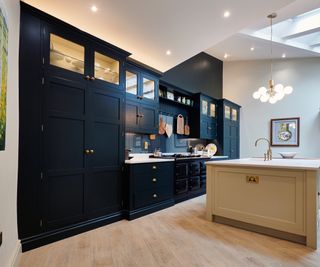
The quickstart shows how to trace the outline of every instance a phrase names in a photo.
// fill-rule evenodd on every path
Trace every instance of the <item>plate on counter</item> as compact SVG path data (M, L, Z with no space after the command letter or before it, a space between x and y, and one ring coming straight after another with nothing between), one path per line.
M211 143L207 145L206 148L208 155L208 156L212 156L215 155L217 151L217 146L213 143Z

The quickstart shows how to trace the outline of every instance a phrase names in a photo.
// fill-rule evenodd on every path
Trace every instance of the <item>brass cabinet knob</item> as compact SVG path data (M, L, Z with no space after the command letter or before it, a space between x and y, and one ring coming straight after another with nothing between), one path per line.
M94 154L95 151L92 149L90 150L90 154Z
M152 169L157 169L157 167L158 166L154 165L153 164Z
M84 79L89 80L90 80L90 76L88 75L87 74L84 78Z
M90 80L93 81L95 80L95 77L90 77Z
M143 118L145 116L142 114L140 114L140 118Z
M157 198L158 197L157 194L153 194L153 198Z
M88 149L87 149L83 152L86 154L90 154L90 150Z
M155 178L153 178L152 181L155 182L158 180Z

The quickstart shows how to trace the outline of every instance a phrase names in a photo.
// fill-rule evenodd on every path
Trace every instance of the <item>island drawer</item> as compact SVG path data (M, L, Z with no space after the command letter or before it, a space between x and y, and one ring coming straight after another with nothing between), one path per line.
M136 191L134 195L134 207L135 209L159 202L172 198L173 194L173 187L171 186L162 186L164 187L159 187L154 189L148 190L144 190Z

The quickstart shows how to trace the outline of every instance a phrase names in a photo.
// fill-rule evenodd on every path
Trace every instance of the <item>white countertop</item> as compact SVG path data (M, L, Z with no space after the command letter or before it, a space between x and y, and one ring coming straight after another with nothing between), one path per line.
M320 159L274 159L270 161L266 161L265 162L263 158L245 158L241 159L232 160L216 161L212 161L206 162L206 165L232 166L249 167L263 167L278 168L290 169L313 170L320 170Z
M176 160L172 159L162 159L150 158L140 159L142 158L136 159L134 158L130 160L125 160L125 164L136 164L149 163L166 162L172 162Z

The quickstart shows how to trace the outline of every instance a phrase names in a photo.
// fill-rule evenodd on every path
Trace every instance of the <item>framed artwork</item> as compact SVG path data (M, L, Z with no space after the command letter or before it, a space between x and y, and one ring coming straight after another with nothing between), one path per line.
M8 29L7 22L2 8L0 5L0 151L5 149L5 144L6 122L6 105L7 85L8 63Z
M270 132L271 145L274 146L299 146L300 130L300 118L284 118L280 119L271 119Z

